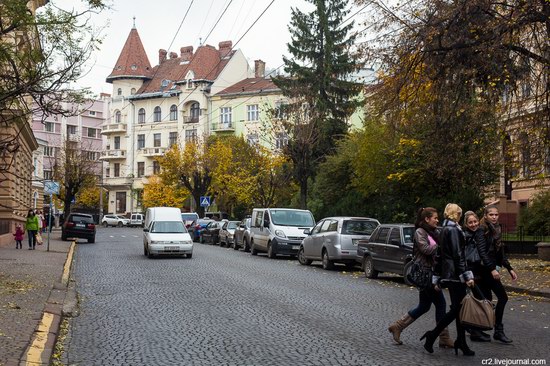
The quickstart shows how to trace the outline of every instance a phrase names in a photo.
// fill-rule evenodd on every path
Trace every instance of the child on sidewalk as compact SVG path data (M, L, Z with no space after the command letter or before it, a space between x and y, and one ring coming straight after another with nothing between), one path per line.
M24 232L20 224L17 224L16 227L16 232L13 234L15 238L16 244L16 249L22 249L22 243Z

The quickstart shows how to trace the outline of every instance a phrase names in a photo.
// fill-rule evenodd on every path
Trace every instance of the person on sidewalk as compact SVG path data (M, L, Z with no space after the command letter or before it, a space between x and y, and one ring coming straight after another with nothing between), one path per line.
M13 233L16 243L16 249L22 249L22 241L24 236L24 232L23 229L20 224L16 224L16 230L14 234Z
M465 330L462 326L458 317L461 307L461 303L466 294L466 288L465 283L469 288L474 286L474 277L472 272L467 270L464 248L465 248L465 238L461 228L458 224L462 214L462 209L457 205L453 203L449 203L445 208L444 215L446 220L444 222L440 237L440 262L436 267L434 281L449 290L451 301L450 310L445 315L441 321L439 321L434 329L425 333L419 340L425 340L424 347L429 353L433 353L433 344L443 329L446 328L454 319L456 326L457 334L457 338L454 344L455 354L458 354L459 348L465 356L472 356L476 353L470 349L466 343Z
M417 215L417 219L415 224L416 228L413 247L414 261L431 270L436 260L436 256L438 245L438 235L437 226L439 221L437 210L431 207L419 209ZM392 333L393 339L397 344L402 345L400 338L401 332L421 316L429 311L432 303L435 305L435 313L436 323L442 320L446 310L446 303L445 298L441 290L438 286L430 286L429 288L419 289L419 300L417 306L409 311L399 319L389 326L388 331ZM449 335L448 329L445 327L439 336L439 346L443 348L451 348L455 345Z
M29 250L35 250L36 242L36 235L39 229L39 220L37 214L36 216L34 212L31 208L28 212L27 218L25 224L24 230L27 231L28 238L29 244Z
M518 277L504 253L503 246L501 239L501 227L498 221L499 215L498 208L492 204L484 208L484 216L480 223L483 230L486 243L486 250L487 262L484 261L484 266L482 270L479 286L486 299L492 301L492 292L494 292L498 300L495 310L495 329L493 338L504 343L512 343L512 340L505 335L503 325L503 316L508 297L505 289L501 281L500 268L503 267L507 269L513 281L517 280Z

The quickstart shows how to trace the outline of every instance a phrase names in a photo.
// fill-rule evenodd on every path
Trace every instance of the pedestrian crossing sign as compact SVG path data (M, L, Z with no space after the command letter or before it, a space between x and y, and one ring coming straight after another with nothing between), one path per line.
M200 206L205 207L209 207L211 205L210 196L201 196L200 199Z

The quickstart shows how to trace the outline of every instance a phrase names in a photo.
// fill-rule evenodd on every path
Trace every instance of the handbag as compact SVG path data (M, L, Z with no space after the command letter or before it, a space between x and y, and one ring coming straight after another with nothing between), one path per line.
M42 245L43 243L43 239L40 233L37 233L36 236L36 242L38 245Z
M461 303L461 308L459 316L461 324L465 327L478 330L490 330L494 328L495 322L495 314L493 306L491 302L485 298L477 286L476 285L475 289L479 292L481 299L475 298L471 292L471 291L465 296Z
M407 274L407 280L419 289L422 290L429 288L431 286L432 276L432 270L423 266L423 265L415 261L412 265L410 270Z

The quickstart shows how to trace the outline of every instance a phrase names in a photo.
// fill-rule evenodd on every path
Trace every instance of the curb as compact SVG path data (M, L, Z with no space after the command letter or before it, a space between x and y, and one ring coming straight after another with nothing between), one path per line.
M539 291L521 288L519 287L509 286L505 285L504 287L506 291L516 292L517 293L534 296L547 298L550 299L550 293L548 292Z
M73 241L66 258L61 281L54 284L51 290L43 311L42 317L19 361L19 366L28 366L49 365L54 351L57 338L62 319L67 316L72 316L76 308L77 302L76 292L72 289L68 288L68 281L73 259L76 242Z

